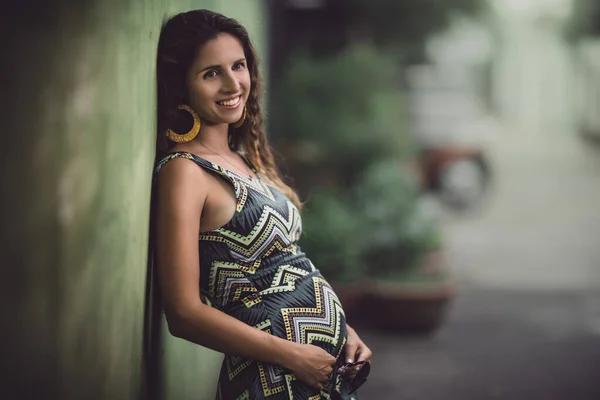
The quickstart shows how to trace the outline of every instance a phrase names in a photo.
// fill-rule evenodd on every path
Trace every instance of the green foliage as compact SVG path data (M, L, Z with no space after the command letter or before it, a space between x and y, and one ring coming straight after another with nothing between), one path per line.
M427 253L441 249L441 233L435 219L429 211L426 203L420 200L413 174L401 167L396 160L389 159L373 164L364 174L360 182L351 190L328 188L316 189L303 215L304 229L301 247L328 279L344 282L356 281L366 277L388 277L419 267L421 259Z
M364 250L364 225L361 220L362 215L347 198L347 194L333 189L317 189L312 197L310 202L303 214L303 232L301 244L302 248L315 264L328 278L344 282L355 281L364 275L364 267L360 258Z
M581 38L588 37L600 37L600 2L597 0L574 0L573 9L574 10L573 15L566 27L566 34L567 38L574 41Z
M437 33L448 27L452 13L476 14L486 6L486 0L340 0L338 7L343 8L341 25L351 27L370 37L380 46L397 48L401 49L416 61L423 57L422 50L426 39L433 34Z
M397 162L390 160L375 164L365 172L361 183L357 188L358 209L363 210L366 235L363 239L364 252L363 257L367 269L365 273L372 277L379 276L386 276L418 264L422 255L441 248L441 234L436 220L427 207L427 203L419 197L416 180L410 172L400 167Z
M297 144L318 146L319 154L313 161L330 168L362 170L365 165L383 157L404 156L412 150L412 143L404 131L405 121L403 96L398 87L399 79L396 66L389 57L366 45L355 45L343 52L328 58L317 60L301 55L296 56L283 80L276 98L281 100L273 106L274 123L286 128L283 140Z
M363 211L369 234L365 239L367 247L373 249L394 249L405 235L406 222L414 211L417 197L416 184L412 176L401 169L399 164L391 159L371 165L367 170L355 190L358 204Z

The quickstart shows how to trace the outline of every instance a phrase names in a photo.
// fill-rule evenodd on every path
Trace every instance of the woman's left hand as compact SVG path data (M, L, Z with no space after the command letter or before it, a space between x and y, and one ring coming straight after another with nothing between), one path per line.
M345 361L348 365L348 363L363 361L371 361L372 352L360 338L354 329L347 325L347 333L348 331L347 341L344 348L346 357ZM358 369L354 371L349 372L351 376L355 374Z

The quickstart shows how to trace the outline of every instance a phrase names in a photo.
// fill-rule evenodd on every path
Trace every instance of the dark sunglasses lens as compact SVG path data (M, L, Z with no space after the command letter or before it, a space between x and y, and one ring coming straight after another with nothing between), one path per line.
M365 383L367 379L370 372L370 363L366 362L360 369L351 383L350 393L352 393Z

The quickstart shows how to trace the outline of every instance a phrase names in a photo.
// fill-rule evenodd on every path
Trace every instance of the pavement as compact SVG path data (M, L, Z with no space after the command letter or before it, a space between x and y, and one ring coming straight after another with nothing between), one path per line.
M444 212L442 216L449 266L460 282L460 292L451 305L444 326L431 336L409 336L405 334L387 334L363 330L359 332L374 352L371 376L360 392L362 400L384 399L413 400L481 400L490 399L525 400L600 400L600 148L590 146L574 135L532 136L514 134L498 139L490 149L495 178L494 189L481 210L465 215Z

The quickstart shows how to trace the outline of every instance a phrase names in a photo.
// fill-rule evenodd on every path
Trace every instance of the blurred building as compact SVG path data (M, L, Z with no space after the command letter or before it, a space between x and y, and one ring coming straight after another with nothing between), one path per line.
M571 15L572 7L572 0L491 0L493 14L489 18L495 28L497 47L494 56L494 71L492 79L492 89L495 106L508 128L507 134L514 132L520 135L541 135L545 137L556 134L564 134L572 132L574 127L574 69L571 51L564 35L564 27Z

